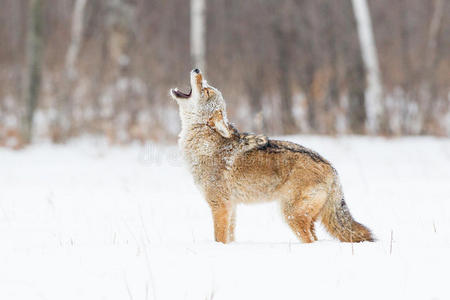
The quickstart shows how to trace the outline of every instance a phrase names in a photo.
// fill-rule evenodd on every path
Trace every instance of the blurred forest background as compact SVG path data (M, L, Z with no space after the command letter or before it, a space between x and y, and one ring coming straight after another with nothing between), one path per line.
M392 136L421 134L445 136L450 135L450 2L445 0L368 0L382 89L379 101L378 126L373 130L368 129L367 75L358 34L357 20L351 0L207 0L205 6L205 65L208 81L221 90L227 101L229 116L241 130L280 134L304 133L319 134L375 134ZM187 0L0 0L0 146L19 148L32 139L50 139L57 143L85 133L107 136L111 143L152 140L173 141L179 130L178 109L168 95L169 88L177 86L188 91L188 72L195 66L191 54L191 3Z

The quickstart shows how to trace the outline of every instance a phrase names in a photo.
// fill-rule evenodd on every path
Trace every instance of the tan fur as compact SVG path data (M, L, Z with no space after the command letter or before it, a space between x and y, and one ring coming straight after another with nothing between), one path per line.
M220 92L206 83L200 74L193 71L191 75L192 95L188 98L179 98L172 90L171 94L180 106L180 116L182 120L182 129L179 142L181 149L196 183L204 195L213 213L215 240L226 244L234 240L234 223L236 204L275 200L279 201L286 221L297 236L304 242L308 243L317 240L314 229L314 223L319 217L329 232L342 241L349 242L372 241L372 235L367 228L353 220L345 204L337 173L330 163L314 152L302 146L293 143L268 139L263 136L241 134L227 122L225 102ZM216 130L215 122L223 122L227 124L230 134Z

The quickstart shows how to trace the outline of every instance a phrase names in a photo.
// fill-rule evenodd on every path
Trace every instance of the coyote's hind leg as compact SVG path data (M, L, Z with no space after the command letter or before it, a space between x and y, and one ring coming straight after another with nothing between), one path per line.
M310 243L316 240L315 235L312 230L313 226L312 218L304 214L300 214L295 212L287 211L285 209L284 213L286 221L291 228L300 240L301 239L304 243Z
M282 203L283 213L288 224L297 236L305 243L310 243L318 240L315 231L314 223L323 205L323 200L326 196L326 194L322 192L315 193L307 195L303 197L296 197L293 199L288 200Z

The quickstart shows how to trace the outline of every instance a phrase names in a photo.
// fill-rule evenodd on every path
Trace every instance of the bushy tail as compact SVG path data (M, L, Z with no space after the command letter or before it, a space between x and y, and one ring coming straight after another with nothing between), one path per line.
M343 242L359 242L368 241L373 242L374 240L372 233L367 227L355 221L352 217L343 197L339 184L335 184L334 189L327 200L321 212L321 220L328 232Z

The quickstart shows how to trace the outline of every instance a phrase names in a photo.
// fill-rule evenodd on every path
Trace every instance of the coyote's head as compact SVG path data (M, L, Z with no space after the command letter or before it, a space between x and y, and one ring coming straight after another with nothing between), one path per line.
M179 106L181 119L183 128L188 128L193 125L204 124L211 127L224 137L228 138L231 137L231 132L229 128L226 112L226 105L221 93L221 92L207 83L199 69L195 69L190 72L190 90L187 94L182 92L177 88L171 89L170 92L171 97L176 100Z

